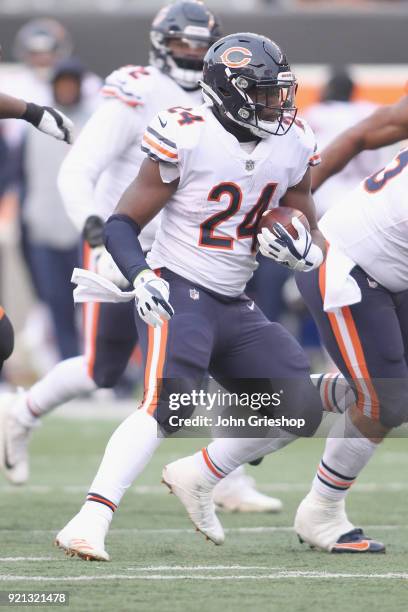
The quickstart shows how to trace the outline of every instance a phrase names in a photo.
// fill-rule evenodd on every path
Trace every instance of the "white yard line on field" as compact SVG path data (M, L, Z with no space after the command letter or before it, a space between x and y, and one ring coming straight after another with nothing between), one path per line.
M0 485L0 494L46 494L60 492L70 494L82 494L88 491L89 485L66 485L62 486L54 485L28 485L17 487L10 485ZM370 483L356 483L355 487L353 491L358 493L373 492L391 492L408 491L408 482L390 482L382 484ZM258 488L263 491L270 492L288 492L307 491L310 487L309 483L272 483L270 484L259 484ZM138 495L163 495L168 494L168 489L162 485L137 485L128 490L129 492Z
M144 529L136 528L110 529L110 534L159 534L183 534L198 535L192 526L191 528L161 528L157 529L149 528ZM260 527L249 527L227 528L223 531L227 533L247 533L254 534L258 533L287 532L293 532L293 526L262 526ZM56 534L59 529L54 529L25 530L21 529L0 529L0 533L3 532L9 534L21 534L26 538L28 534L37 535L52 534ZM408 529L408 523L401 525L366 525L365 530L404 530Z
M84 575L74 576L26 576L5 574L0 576L0 581L5 582L21 581L28 582L89 582L103 580L165 580L169 581L174 580L207 580L211 581L232 580L266 580L305 579L330 579L379 580L408 580L408 573L396 572L370 574L368 573L342 573L310 571L311 572L292 570L283 570L275 573L262 574L258 575L218 575L214 576L203 574L181 574L176 575L160 574L137 575L115 574Z
M24 562L28 561L28 562L49 561L54 561L58 558L56 557L0 557L0 562L18 562L22 561Z

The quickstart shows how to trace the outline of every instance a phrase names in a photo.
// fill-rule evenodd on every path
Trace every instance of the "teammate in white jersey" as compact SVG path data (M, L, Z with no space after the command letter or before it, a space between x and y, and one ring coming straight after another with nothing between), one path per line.
M188 393L190 398L209 371L227 390L272 391L279 378L284 390L281 406L265 408L266 414L290 414L298 424L274 429L275 437L260 440L220 439L193 457L177 461L166 468L163 477L186 506L198 529L219 545L224 539L222 528L213 510L212 491L215 484L238 466L262 454L281 448L301 435L313 435L321 419L321 406L318 392L310 381L308 361L300 346L280 324L270 322L242 291L255 266L257 221L265 210L280 204L295 207L303 211L309 219L311 234L300 223L298 240L284 233L271 244L266 234L265 254L271 249L283 263L299 270L312 270L322 264L325 244L317 227L313 203L310 193L310 161L315 155L315 142L311 130L302 122L295 122L295 79L281 49L269 39L255 34L243 33L225 37L214 44L206 54L202 85L207 104L192 109L174 108L159 113L146 130L142 145L148 156L105 226L105 243L124 276L134 285L138 316L136 322L145 364L145 393L141 407L113 433L83 508L56 537L58 546L85 559L109 560L104 543L112 515L126 490L148 462L164 436L178 430L194 409L194 401L183 402L175 421L168 393ZM162 222L148 259L150 266L158 266L157 275L147 264L138 237L140 229L163 208ZM233 446L222 463L216 461L217 449Z
M348 255L330 277L322 268L319 285L311 279L306 285L303 278L298 278L301 291L319 326L329 352L343 374L354 383L357 394L357 405L349 410L329 435L323 457L310 492L299 506L294 527L302 539L321 549L338 552L384 552L384 545L367 539L347 518L344 505L347 492L390 428L406 420L406 388L408 371L405 357L408 341L408 243L407 238L408 208L406 195L408 186L408 152L404 148L387 167L370 177L340 205L327 213L321 221L321 228L337 253L337 258L327 258L339 263L339 252ZM369 117L340 135L322 152L322 164L312 172L313 188L317 189L325 180L340 170L360 151L393 144L408 137L408 95L395 104L380 108ZM334 280L339 288L344 307L328 310ZM360 287L361 295L356 294L347 272L355 265L350 274ZM326 311L319 291L325 293ZM340 283L339 272L346 282Z
M203 102L198 82L202 72L202 61L209 44L219 37L219 25L214 15L199 2L180 2L161 10L154 20L151 33L152 49L150 65L143 67L130 65L116 70L106 79L102 92L104 100L80 134L60 173L59 182L68 213L78 230L84 233L84 265L122 286L128 284L102 245L103 222L110 215L123 192L134 177L145 156L141 144L145 127L161 108L181 105L187 108ZM137 338L132 304L85 304L85 354L59 363L49 374L17 399L9 395L4 398L5 410L13 415L5 432L9 457L3 463L6 476L14 483L24 482L28 476L27 442L29 433L40 417L68 400L101 387L109 388L114 386L123 372L135 347ZM238 511L278 511L281 507L280 500L260 494L241 468L215 491L215 502L226 509ZM150 249L159 221L158 217L143 230L140 239L144 252Z

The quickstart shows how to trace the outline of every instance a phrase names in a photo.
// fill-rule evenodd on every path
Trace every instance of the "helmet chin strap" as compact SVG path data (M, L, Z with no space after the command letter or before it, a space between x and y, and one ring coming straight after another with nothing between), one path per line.
M239 123L234 120L229 118L226 114L221 112L217 106L213 104L212 109L214 114L218 120L227 131L236 137L239 142L250 142L261 138L257 135L253 134L249 128L251 126L245 127Z

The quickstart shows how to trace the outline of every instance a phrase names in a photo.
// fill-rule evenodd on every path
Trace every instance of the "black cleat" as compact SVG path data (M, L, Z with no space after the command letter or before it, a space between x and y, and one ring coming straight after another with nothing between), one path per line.
M332 553L385 553L385 545L382 543L367 537L361 528L356 528L351 531L341 536L331 550Z
M263 461L264 457L259 457L261 458L256 459L247 463L249 463L249 465L256 466L261 465L259 464Z

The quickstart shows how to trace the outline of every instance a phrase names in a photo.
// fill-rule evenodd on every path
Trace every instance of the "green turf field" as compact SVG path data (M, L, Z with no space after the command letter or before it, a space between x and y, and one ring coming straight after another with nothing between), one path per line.
M167 462L200 447L200 440L171 440L164 443L146 471L126 497L115 517L106 546L113 560L109 563L90 563L66 557L52 546L53 536L79 508L111 431L115 426L114 422L79 421L50 417L33 440L32 478L28 486L14 489L1 480L0 544L0 590L64 590L70 593L70 610L207 611L279 610L283 611L336 610L406 610L408 597L408 524L407 439L387 440L349 496L349 514L354 523L366 527L369 534L388 543L388 554L376 556L331 555L314 551L300 545L291 529L295 508L307 489L323 447L324 440L303 441L264 461L260 467L249 469L264 490L282 498L286 507L280 515L222 515L222 521L228 532L225 544L218 548L195 532L177 500L160 483L161 467Z

